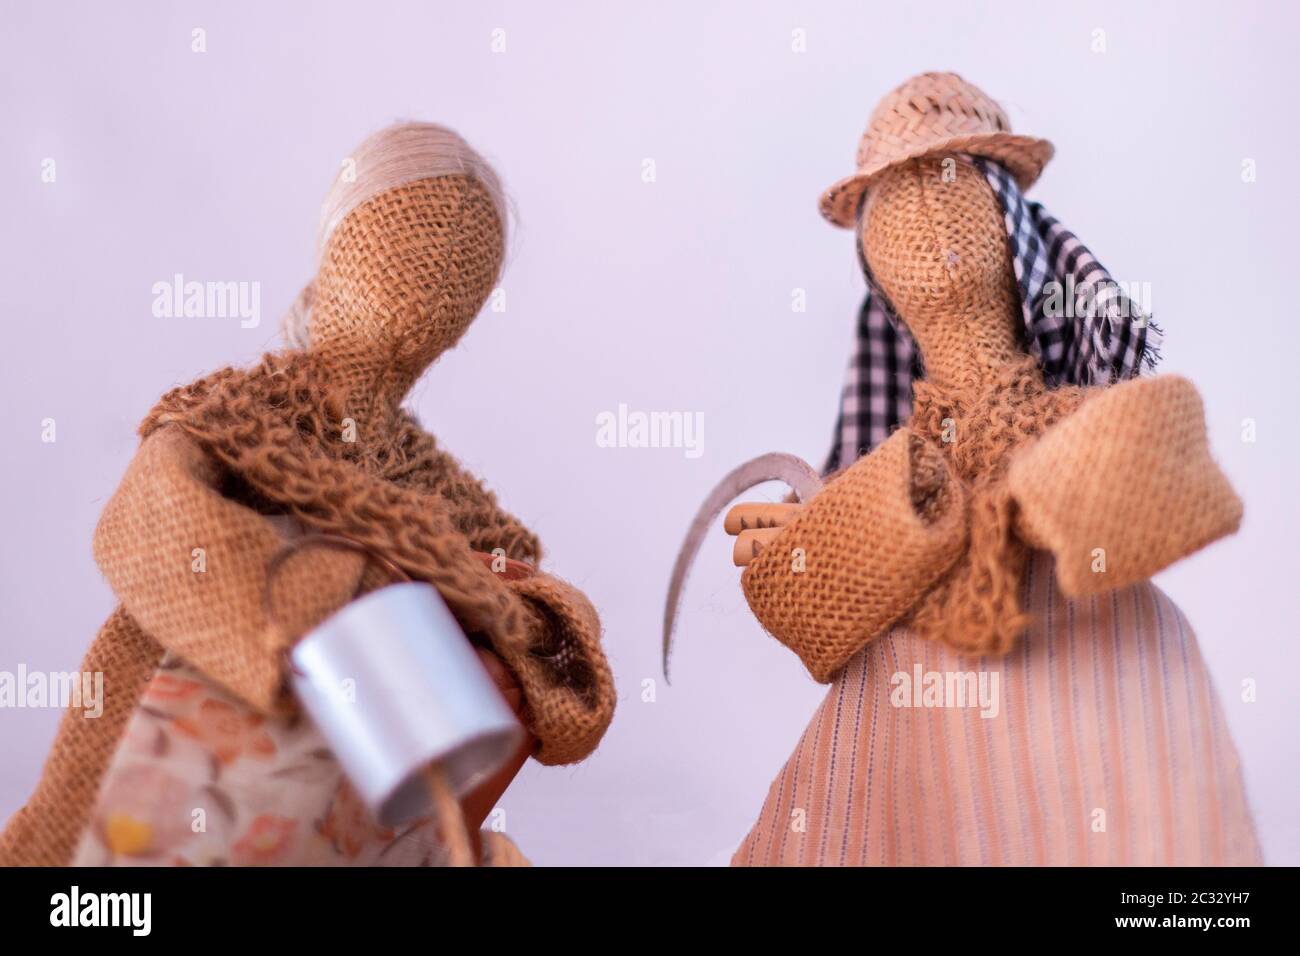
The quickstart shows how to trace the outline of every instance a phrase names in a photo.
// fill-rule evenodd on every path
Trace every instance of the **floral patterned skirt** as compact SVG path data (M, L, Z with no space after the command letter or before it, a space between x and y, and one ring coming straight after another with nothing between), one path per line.
M395 829L379 826L348 782L321 735L306 717L272 718L255 712L180 659L168 654L146 689L107 770L88 825L73 860L73 866L219 866L223 865L366 866L439 866L449 861L436 821L428 817ZM503 833L483 831L483 866L516 866L529 864Z

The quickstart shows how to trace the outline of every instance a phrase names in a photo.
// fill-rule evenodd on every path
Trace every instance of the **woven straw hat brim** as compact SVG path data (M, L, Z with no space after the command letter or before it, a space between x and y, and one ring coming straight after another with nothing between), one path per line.
M961 135L918 144L886 160L876 162L837 182L822 195L819 206L823 217L837 226L848 228L855 224L860 199L872 182L887 170L911 159L943 152L964 152L999 161L1011 171L1021 189L1026 191L1039 177L1043 169L1055 152L1050 141L1004 132L988 132Z

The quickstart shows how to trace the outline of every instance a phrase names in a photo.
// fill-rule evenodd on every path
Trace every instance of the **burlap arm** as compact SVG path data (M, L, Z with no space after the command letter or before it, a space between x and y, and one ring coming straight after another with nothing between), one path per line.
M1239 527L1244 505L1210 454L1202 402L1196 388L1183 377L1170 375L1129 381L1101 390L1014 459L1008 471L1008 483L1019 509L1017 527L1023 538L1055 554L1057 582L1068 597L1103 593L1141 581Z
M964 488L949 472L942 454L903 428L830 482L767 547L742 575L742 587L752 611L767 631L796 652L815 679L827 683L856 652L896 623L960 556L966 547L967 525Z
M559 579L535 570L529 577L505 582L516 598L522 600L527 632L526 647L495 640L493 646L521 682L529 727L539 743L534 758L546 765L577 763L593 752L612 720L616 697L612 675L600 642L601 630L598 614L582 591ZM436 448L431 439L410 420L420 439L428 443L427 468L411 477L456 505L452 520L474 549L488 554L501 547L509 557L534 566L542 551L536 537L520 521L500 507L494 494L450 454Z
M282 651L288 642L351 598L357 590L365 560L356 554L321 549L305 552L286 563L277 578L272 602L279 626L273 627L262 610L267 563L287 539L269 518L225 497L217 490L222 474L194 441L174 426L166 426L151 434L143 443L101 517L93 542L95 559L125 609L150 637L190 662L252 706L263 712L288 706L283 690Z
M568 764L582 760L595 749L612 720L616 697L612 674L600 644L601 628L597 612L582 592L566 582L541 572L508 583L529 609L530 649L519 652L502 651L507 663L519 679L526 703L525 719L540 743L534 758L545 765Z

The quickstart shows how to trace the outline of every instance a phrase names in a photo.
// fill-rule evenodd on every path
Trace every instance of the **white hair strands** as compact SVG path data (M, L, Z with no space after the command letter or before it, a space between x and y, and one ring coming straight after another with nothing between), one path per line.
M455 131L435 123L407 121L393 124L368 136L351 155L352 164L337 175L322 205L315 245L318 262L332 233L348 214L377 195L410 182L450 175L465 175L477 180L485 189L496 206L504 234L508 218L506 198L498 176L490 164ZM310 339L310 316L314 289L309 282L299 294L282 323L282 336L292 348L306 348Z

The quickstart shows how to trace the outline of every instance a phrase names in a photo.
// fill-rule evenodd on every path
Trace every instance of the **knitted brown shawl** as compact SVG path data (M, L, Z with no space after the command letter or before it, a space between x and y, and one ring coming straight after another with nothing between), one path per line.
M494 495L461 469L407 413L398 411L388 423L367 422L347 437L345 391L335 385L311 353L270 354L250 370L226 368L165 394L140 426L143 438L164 425L178 425L231 474L227 494L262 511L287 513L312 530L351 538L419 580L436 586L466 631L483 635L512 668L536 673L540 650L556 662L547 672L557 688L586 697L601 692L585 654L565 653L566 647L534 648L528 616L536 611L472 553L500 548L510 558L536 566L541 550L536 536L498 507ZM534 711L547 709L535 688L528 705Z
M1030 548L1015 535L1015 507L1005 475L1013 452L1020 446L1034 440L1080 405L1086 392L1078 387L1047 389L1033 359L1024 356L995 373L992 382L981 388L942 390L922 381L915 384L915 406L909 427L945 452L957 480L964 484L969 505L969 545L966 552L917 605L907 621L919 635L973 654L1006 654L1029 624L1029 617L1021 608L1018 593ZM943 441L949 427L962 437L957 441Z

